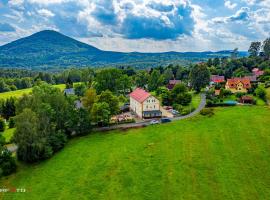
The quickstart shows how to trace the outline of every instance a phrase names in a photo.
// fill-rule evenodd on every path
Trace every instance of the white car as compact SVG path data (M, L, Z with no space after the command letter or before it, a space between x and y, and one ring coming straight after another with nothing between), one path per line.
M152 125L157 124L161 123L160 122L156 120L154 120L150 121L151 126Z

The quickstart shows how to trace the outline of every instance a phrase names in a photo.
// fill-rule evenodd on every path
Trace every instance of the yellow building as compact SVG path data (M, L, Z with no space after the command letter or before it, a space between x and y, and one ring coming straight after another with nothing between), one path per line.
M249 88L251 88L251 84L249 79L245 78L231 78L233 79L228 79L225 86L225 89L229 90L233 93L241 92L242 93L247 93Z

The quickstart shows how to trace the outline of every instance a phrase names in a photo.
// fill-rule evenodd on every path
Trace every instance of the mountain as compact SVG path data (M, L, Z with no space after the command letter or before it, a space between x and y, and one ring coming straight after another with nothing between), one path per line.
M78 41L55 31L49 30L45 30L26 37L9 43L0 47L0 67L38 68L71 67L71 66L76 67L91 66L95 67L104 66L120 66L129 65L140 68L151 67L159 65L166 65L172 63L187 64L191 62L199 62L211 57L219 57L230 56L230 51L210 52L186 52L182 53L178 52L152 53L138 53L140 52L125 53L108 51L104 51L92 46ZM241 55L245 56L246 52L242 52Z

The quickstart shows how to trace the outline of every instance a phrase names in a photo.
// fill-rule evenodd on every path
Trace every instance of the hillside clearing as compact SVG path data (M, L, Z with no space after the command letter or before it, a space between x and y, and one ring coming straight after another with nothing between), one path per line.
M32 90L32 88L26 88L28 89L24 89L12 91L8 92L0 93L0 99L6 99L12 97L16 98L20 97L24 94L29 94ZM55 87L61 89L59 90L64 90L65 88L65 84L60 84L56 85L52 85Z
M123 131L113 131L105 134L99 133L80 138L73 139L63 150L47 161L32 166L21 164L17 173L2 179L0 183L2 188L10 187L26 188L27 193L9 193L3 194L5 199L118 199L218 199L267 199L270 195L270 151L270 136L269 132L270 126L270 109L262 106L245 107L219 108L215 109L215 115L211 118L200 116L164 125L152 126L146 128Z

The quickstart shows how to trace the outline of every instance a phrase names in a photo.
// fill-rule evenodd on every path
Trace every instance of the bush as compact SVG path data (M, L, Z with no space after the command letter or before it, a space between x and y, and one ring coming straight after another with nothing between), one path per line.
M229 90L223 90L223 95L225 96L229 96L233 93Z
M205 108L201 110L200 113L201 115L205 116L209 116L210 117L214 115L214 111L213 108Z
M265 102L266 98L266 92L265 88L262 87L264 86L259 86L255 91L256 96L264 100Z
M15 126L15 121L13 117L12 117L10 118L9 119L9 128L14 128Z
M5 120L2 118L0 118L0 132L4 132L5 131L6 125Z
M240 92L236 92L238 93L235 93L235 96L238 98L240 98L246 94L241 92Z
M0 166L1 172L0 176L6 176L11 174L16 171L16 167L17 168L15 160L10 151L6 150L8 149L4 147L1 149L0 160Z
M56 152L62 149L66 143L67 142L67 138L66 134L62 133L64 132L59 131L56 133L51 135L48 139L49 143L52 148L53 152Z

